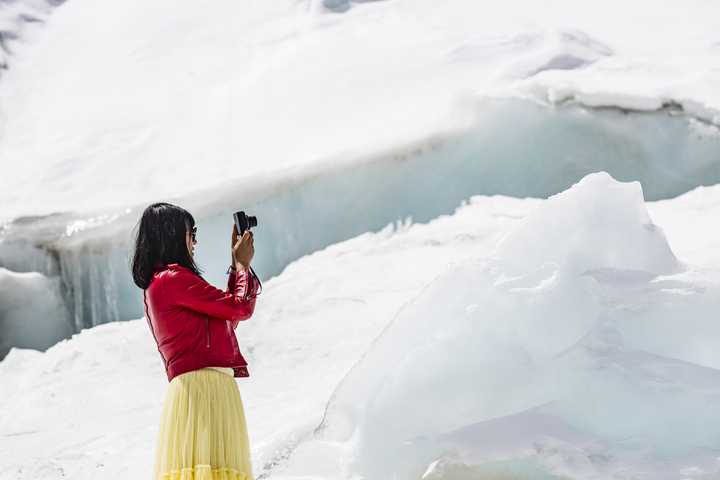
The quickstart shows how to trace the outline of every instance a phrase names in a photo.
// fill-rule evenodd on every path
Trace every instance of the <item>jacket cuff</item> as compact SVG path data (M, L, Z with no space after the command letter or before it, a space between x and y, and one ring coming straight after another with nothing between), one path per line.
M250 270L242 269L235 272L232 272L231 277L235 274L235 290L238 295L242 298L246 298L250 290L250 285L251 279Z

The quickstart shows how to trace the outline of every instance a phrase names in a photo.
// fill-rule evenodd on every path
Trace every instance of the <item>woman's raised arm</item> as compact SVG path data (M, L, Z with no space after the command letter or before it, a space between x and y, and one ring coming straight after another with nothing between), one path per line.
M242 269L235 273L234 292L224 292L193 273L185 270L175 271L167 280L174 283L172 291L176 297L173 303L184 307L213 317L232 321L234 328L239 321L245 320L251 317L254 311L255 303L255 296L250 294L253 281L252 276L249 270Z

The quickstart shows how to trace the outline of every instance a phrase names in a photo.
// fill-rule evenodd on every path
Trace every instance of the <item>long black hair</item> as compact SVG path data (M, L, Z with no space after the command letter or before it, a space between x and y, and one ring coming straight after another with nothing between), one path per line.
M177 263L200 275L201 271L188 251L186 241L186 235L195 225L195 220L189 212L178 206L163 202L150 204L144 211L136 227L135 248L131 267L134 283L142 289L147 289L152 279L153 270L156 266Z

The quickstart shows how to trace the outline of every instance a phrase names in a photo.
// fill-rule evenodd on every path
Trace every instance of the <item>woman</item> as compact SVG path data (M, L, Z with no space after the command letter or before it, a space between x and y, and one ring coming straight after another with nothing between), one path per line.
M193 257L196 240L195 221L191 214L178 206L166 203L155 203L146 208L139 222L132 264L133 281L143 290L146 317L165 367L169 385L163 405L155 455L154 480L216 480L253 480L249 444L242 402L235 377L249 377L246 360L241 355L234 332L239 322L248 319L253 314L259 281L250 266L254 253L252 232L246 231L240 239L234 223L231 236L231 262L226 292L214 287L203 279Z

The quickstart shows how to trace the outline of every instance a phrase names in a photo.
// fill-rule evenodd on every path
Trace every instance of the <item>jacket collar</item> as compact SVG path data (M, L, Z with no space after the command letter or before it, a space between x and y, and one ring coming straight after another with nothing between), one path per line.
M167 269L176 270L180 268L181 267L178 263L174 263L164 264L157 263L153 268L153 273L156 273Z

